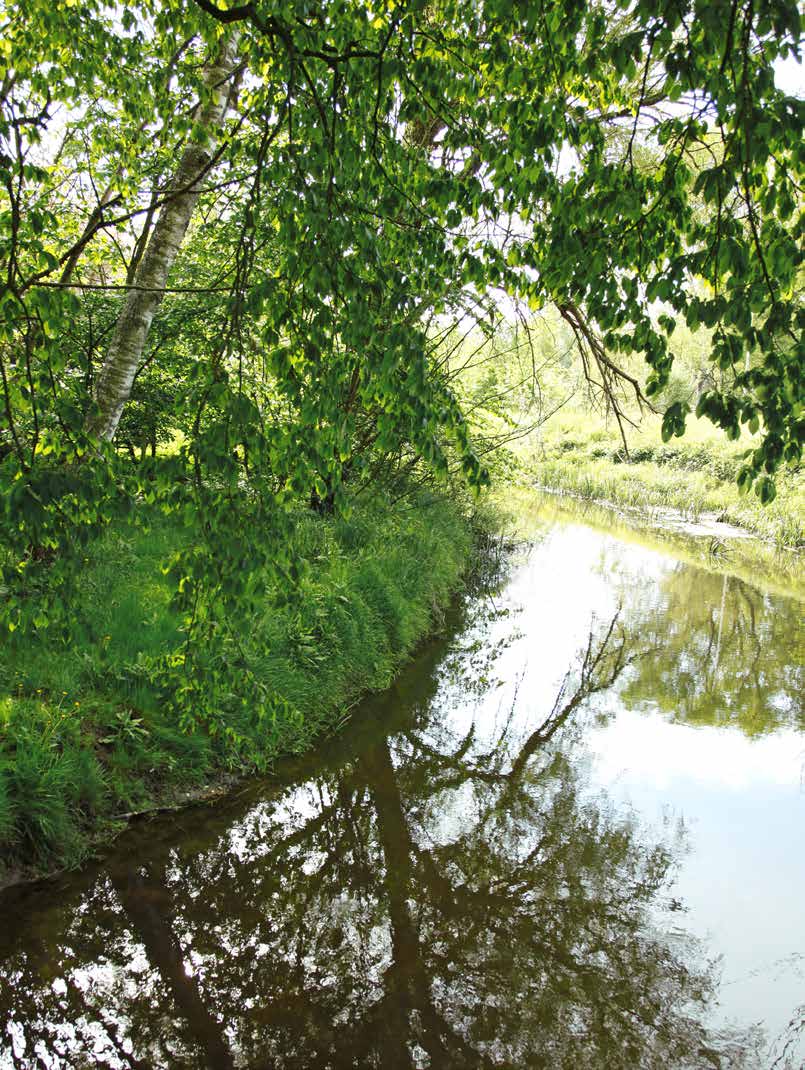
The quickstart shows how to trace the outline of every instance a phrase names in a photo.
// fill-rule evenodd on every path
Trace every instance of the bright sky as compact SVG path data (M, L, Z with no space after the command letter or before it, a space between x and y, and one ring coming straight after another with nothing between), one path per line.
M792 56L784 60L779 60L774 64L775 82L777 88L791 95L802 98L805 94L805 67Z

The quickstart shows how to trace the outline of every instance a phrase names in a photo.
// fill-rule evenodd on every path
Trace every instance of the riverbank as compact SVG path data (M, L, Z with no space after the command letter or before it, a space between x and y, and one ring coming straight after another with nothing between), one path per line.
M211 786L265 767L283 755L300 752L339 726L360 694L386 687L418 642L438 624L443 610L460 585L471 547L470 523L458 507L442 497L422 494L392 506L381 498L355 507L349 520L320 517L305 509L299 512L292 536L312 566L300 601L269 598L259 619L243 622L252 644L263 648L259 683L280 700L284 713L268 726L255 719L228 726L214 735L203 730L181 731L149 678L146 666L181 642L181 620L170 605L170 587L160 568L181 536L165 519L155 519L150 529L114 526L88 552L74 638L67 646L47 636L13 633L0 653L0 882L80 863L97 844L115 835L134 812L176 805L202 795ZM239 745L233 746L227 728L232 728ZM240 685L233 669L232 689Z
M687 520L699 521L703 516L736 526L779 547L799 550L805 547L805 476L802 471L784 467L775 476L777 495L774 501L764 507L754 493L740 495L736 482L744 451L752 444L746 440L732 443L714 433L703 421L692 421L684 439L661 443L658 420L646 418L637 430L628 432L629 452L628 457L616 429L596 420L581 420L577 414L560 414L547 423L542 432L531 436L518 451L523 475L529 483L584 499L647 512L675 509Z

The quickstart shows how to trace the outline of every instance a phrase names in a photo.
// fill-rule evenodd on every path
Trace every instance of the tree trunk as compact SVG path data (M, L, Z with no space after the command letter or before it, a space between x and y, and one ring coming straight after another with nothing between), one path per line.
M123 408L130 395L134 378L146 344L154 314L162 301L169 274L186 234L192 213L200 196L199 181L210 164L214 143L226 113L237 56L238 33L233 32L224 39L215 58L206 65L203 75L205 85L211 92L211 97L201 108L198 117L201 139L190 143L184 150L171 183L172 194L163 206L130 290L121 311L101 370L96 381L94 396L97 407L87 420L87 430L94 436L109 441L114 437Z

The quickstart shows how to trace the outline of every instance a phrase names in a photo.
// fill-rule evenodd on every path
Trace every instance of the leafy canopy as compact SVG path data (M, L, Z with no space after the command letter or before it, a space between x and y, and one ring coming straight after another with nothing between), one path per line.
M198 525L198 539L176 563L177 586L193 628L214 628L259 597L254 562L270 563L281 583L297 580L300 564L282 553L283 516L302 497L342 505L344 483L362 487L415 466L443 474L458 470L476 486L486 479L460 406L438 366L438 334L469 319L486 323L505 296L522 308L558 307L612 391L620 379L619 354L641 353L649 365L646 393L655 396L669 380L677 321L709 327L722 387L704 392L697 408L735 439L743 426L758 434L738 481L769 500L779 464L799 462L805 428L801 299L803 104L775 87L774 63L798 53L801 27L796 4L787 0L672 0L668 3L480 0L357 2L146 0L121 8L94 0L29 0L5 8L0 45L0 466L8 590L4 611L11 623L31 614L44 626L57 611L42 601L75 547L112 510L152 501ZM203 194L152 329L132 401L152 409L124 417L118 448L99 448L84 429L122 291L133 285L156 218L172 200L171 174L188 138L211 140L211 161L199 178ZM204 62L234 33L239 57L223 130L200 130ZM677 400L665 413L664 436L683 434L688 406Z

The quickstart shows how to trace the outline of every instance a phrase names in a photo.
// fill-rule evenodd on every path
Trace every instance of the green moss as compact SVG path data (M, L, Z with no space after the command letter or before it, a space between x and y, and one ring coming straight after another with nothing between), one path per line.
M295 550L312 564L295 604L269 594L262 613L242 625L243 647L254 680L277 700L269 717L256 712L260 703L236 702L224 723L234 734L180 731L150 676L149 665L181 641L181 622L171 608L170 589L161 567L181 538L188 538L162 518L146 530L122 526L105 533L88 552L72 642L63 646L46 634L11 635L0 653L0 670L7 692L0 696L0 858L6 864L46 868L80 861L116 815L165 802L225 771L264 768L281 755L300 752L343 721L347 709L363 691L385 687L459 585L470 549L470 525L455 505L431 496L392 507L381 499L355 509L349 520L321 518L301 510L294 531ZM243 684L233 668L233 693Z

